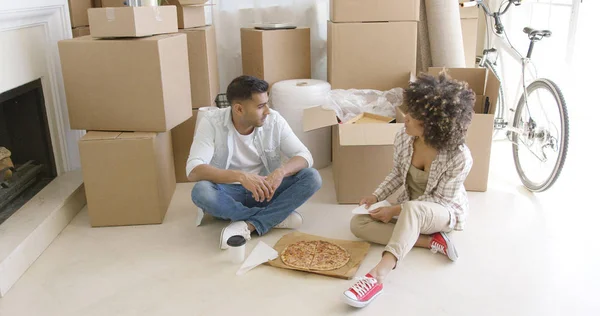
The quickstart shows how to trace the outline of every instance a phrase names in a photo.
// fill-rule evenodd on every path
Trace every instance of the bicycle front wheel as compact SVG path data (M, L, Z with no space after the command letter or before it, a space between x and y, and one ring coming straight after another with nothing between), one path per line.
M553 185L561 173L566 158L568 146L569 120L565 101L562 92L555 83L547 79L538 79L531 83L521 97L516 109L513 124L514 129L511 133L513 145L513 156L517 171L523 184L530 190L536 192L545 191Z

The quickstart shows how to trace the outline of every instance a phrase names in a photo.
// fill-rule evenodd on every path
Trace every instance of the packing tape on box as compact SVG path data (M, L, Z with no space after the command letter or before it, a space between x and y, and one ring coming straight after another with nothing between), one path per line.
M306 132L303 131L303 113L304 109L325 104L327 96L331 90L331 85L327 82L319 80L309 79L295 79L282 81L275 83L271 90L270 100L272 107L284 117L294 132L312 154L314 162L313 167L319 169L329 166L331 162L331 128L324 128Z
M109 22L111 22L115 20L115 8L109 7L110 8L106 8L106 17Z
M465 59L459 8L456 1L426 0L426 8L428 32L432 63L434 67L453 67L458 68L465 67Z
M163 20L160 14L160 12L159 7L155 6L153 8L155 16L155 19L160 22L164 21Z

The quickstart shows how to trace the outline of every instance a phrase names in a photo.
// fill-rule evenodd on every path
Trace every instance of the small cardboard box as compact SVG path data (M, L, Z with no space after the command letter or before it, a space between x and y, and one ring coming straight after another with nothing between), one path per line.
M215 105L215 99L219 92L220 88L219 79L217 49L215 30L214 26L207 26L196 28L179 30L179 32L187 35L187 41L189 60L189 68L191 88L192 108L197 108Z
M328 22L328 49L327 54L328 80L333 89L372 89L384 91L399 87L407 88L411 73L416 73L417 39L417 22L351 23L336 23Z
M177 6L178 26L181 29L186 29L196 27L211 25L213 24L212 15L213 5L187 5L183 6Z
M83 36L90 35L90 31L89 27L85 26L83 27L72 28L72 32L73 38L75 38Z
M261 30L250 28L241 28L241 43L243 74L257 77L268 82L270 86L279 81L293 79L311 79L311 59L310 28L303 28L280 30Z
M68 0L71 24L71 28L75 28L89 25L87 9L93 8L93 0Z
M337 201L341 204L354 204L359 202L361 198L371 194L392 170L395 135L403 125L395 123L388 124L393 118L378 116L371 114L367 114L343 124L339 124L334 111L317 106L304 110L303 125L304 132L333 125L332 141L333 169Z
M160 34L173 33L177 33L177 11L175 6L160 6L156 7L148 6L140 7L123 7L95 8L88 10L89 21L91 36L98 38L129 37L142 37Z
M474 67L477 53L478 27L479 23L478 14L478 7L471 7L469 8L460 8L461 25L463 40L463 44L465 55L465 61L467 67Z
M155 224L162 223L175 189L175 180L170 133L118 132L93 132L86 133L79 141L79 147L83 177L91 226L109 226Z
M379 0L375 1L353 0L330 0L330 20L333 22L375 22L398 21L419 21L420 0Z
M475 110L471 124L468 130L466 143L470 150L473 158L473 166L464 184L467 191L486 191L488 185L489 167L493 133L494 115L498 98L500 82L496 76L486 68L447 68L448 74L454 79L467 82L476 95ZM430 67L429 74L437 75L443 68Z
M96 39L86 36L68 40L59 41L58 45L61 62L71 129L89 130L165 132L188 119L192 114L189 67L187 49L187 38L185 34L170 34L143 38L106 40Z

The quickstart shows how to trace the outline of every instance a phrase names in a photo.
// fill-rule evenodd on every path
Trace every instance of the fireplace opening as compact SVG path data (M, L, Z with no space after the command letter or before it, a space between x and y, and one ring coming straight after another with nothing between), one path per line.
M13 214L22 206L33 197L55 178L57 174L45 107L41 79L31 82L0 94L0 224Z

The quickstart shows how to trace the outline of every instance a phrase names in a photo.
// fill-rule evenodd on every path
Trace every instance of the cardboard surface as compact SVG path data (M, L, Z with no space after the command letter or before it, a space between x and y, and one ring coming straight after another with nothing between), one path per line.
M175 189L175 181L170 133L143 133L97 132L92 131L83 136L79 142L79 148L91 227L152 224L158 224L162 222Z
M477 54L478 24L479 26L478 14L476 6L475 8L461 8L461 25L463 41L463 46L465 54L465 61L467 67L474 67ZM476 9L474 13L472 11L468 11L470 9ZM467 11L462 11L467 9Z
M217 49L215 30L214 26L206 26L198 28L179 30L180 33L186 34L189 59L189 68L191 89L192 107L197 108L215 105L215 99L219 92L220 88L219 79Z
M241 43L243 74L255 76L268 82L270 86L279 81L294 79L311 79L311 71L310 28L301 27L290 30L259 30L251 28L241 28Z
M143 131L162 132L167 131L188 119L192 113L189 68L187 52L187 37L183 34L170 34L137 39L119 40L100 40L86 36L75 39L59 41L58 45L61 62L71 129L114 131Z
M173 151L173 157L174 161L176 182L181 183L189 182L187 178L186 169L187 160L189 156L190 149L193 141L195 127L198 120L198 110L194 109L193 112L192 117L183 123L174 128L171 132Z
M125 0L97 0L101 2L101 4L100 6L96 5L95 7L123 7L128 6L125 4Z
M175 6L160 6L156 7L146 6L141 7L123 7L95 8L88 10L90 28L91 36L98 38L125 37L142 37L160 34L173 33L177 32L177 11Z
M355 275L363 260L367 254L370 247L370 244L366 242L356 241L349 241L333 239L298 232L294 232L283 236L273 247L280 255L288 245L300 241L308 241L321 240L330 242L338 245L347 250L351 256L349 262L344 266L338 269L329 271L316 271L291 267L284 264L281 260L280 256L276 259L268 262L271 266L280 268L307 272L345 279L352 279Z
M75 38L83 36L90 35L90 31L89 27L85 26L86 27L82 27L72 28L72 34L73 38Z
M384 91L399 87L407 88L412 73L416 73L417 39L417 22L354 23L336 23L328 22L328 49L327 54L328 80L334 89L372 89Z
M494 115L498 98L500 82L491 72L484 68L447 68L448 74L455 79L468 82L470 87L476 93L475 114L468 130L466 143L471 152L473 159L473 166L464 184L467 191L486 191L488 184L490 158L492 142ZM440 68L431 67L428 72L435 75L442 69ZM489 109L488 113L484 113L486 98L489 100Z
M186 6L177 5L177 10L178 28L183 29L198 27L209 25L213 24L212 15L213 5L184 5Z
M333 22L370 22L393 21L419 21L420 0L379 0L375 1L353 0L330 0L330 20Z
M87 10L94 6L93 0L68 0L71 25L72 28L80 27L89 25Z

